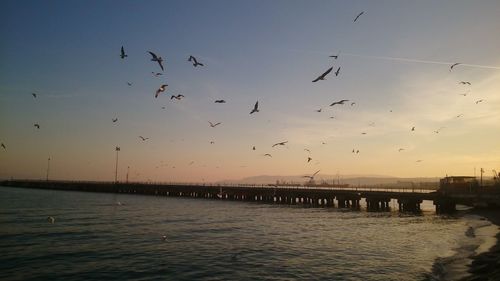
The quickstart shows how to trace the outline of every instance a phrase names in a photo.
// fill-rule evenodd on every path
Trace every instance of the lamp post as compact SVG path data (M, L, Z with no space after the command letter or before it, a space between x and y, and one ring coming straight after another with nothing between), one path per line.
M118 181L117 179L118 163L118 152L120 151L120 147L118 146L117 145L115 149L116 153L116 157L115 170L115 183L119 182Z
M129 177L129 168L131 167L127 166L126 182L127 183L128 183Z
M46 181L50 180L49 179L50 162L51 158L49 156L47 163L46 177Z

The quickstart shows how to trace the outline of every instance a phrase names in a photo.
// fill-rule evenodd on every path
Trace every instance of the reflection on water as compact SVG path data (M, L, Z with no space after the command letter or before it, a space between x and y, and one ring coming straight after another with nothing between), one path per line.
M0 192L0 249L0 280L38 279L55 280L157 280L351 280L428 280L436 257L450 256L455 253L454 249L470 238L465 235L467 220L450 217L441 217L427 211L421 216L401 215L396 212L384 213L373 213L293 206L195 199L20 189L1 187ZM47 222L47 216L55 217L54 225Z

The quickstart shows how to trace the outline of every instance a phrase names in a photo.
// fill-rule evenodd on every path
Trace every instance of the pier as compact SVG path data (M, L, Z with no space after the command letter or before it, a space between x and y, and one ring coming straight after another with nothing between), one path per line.
M290 205L301 205L307 207L330 207L359 209L364 200L367 211L373 211L382 212L391 210L391 202L396 201L399 212L421 212L420 205L426 199L434 202L436 213L450 213L456 210L456 204L471 202L470 198L463 200L448 194L443 194L435 190L422 190L395 188L342 187L295 186L261 185L256 185L180 184L148 183L124 183L102 182L22 180L9 180L0 182L2 186L72 191L116 193L121 194L135 194L157 196L182 197L253 202Z

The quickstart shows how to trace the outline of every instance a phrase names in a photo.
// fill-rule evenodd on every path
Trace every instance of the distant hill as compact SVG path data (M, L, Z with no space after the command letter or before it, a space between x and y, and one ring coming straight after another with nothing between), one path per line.
M438 183L440 178L431 177L404 178L380 175L338 175L340 176L334 175L318 174L315 178L315 182L318 184L322 182L331 183L349 184L354 186L359 185L411 185L411 183L419 184L422 183ZM292 176L266 175L262 175L258 176L254 176L236 180L223 180L216 183L235 184L274 184L278 181L281 182L303 184L307 182L307 178L302 177L302 175Z

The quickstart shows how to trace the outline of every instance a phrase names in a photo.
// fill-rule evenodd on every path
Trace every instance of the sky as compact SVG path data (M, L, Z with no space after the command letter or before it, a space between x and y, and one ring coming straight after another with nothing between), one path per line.
M0 178L45 178L50 163L50 179L87 180L114 180L118 145L118 179L124 181L128 171L130 181L161 181L208 182L262 175L305 175L320 170L320 174L361 175L384 175L402 177L443 177L447 175L472 175L482 167L489 177L493 169L500 170L500 2L495 0L467 1L278 1L1 1L0 17L0 142L6 146L0 149ZM162 70L147 52L151 51L164 58L165 71L158 78L151 74ZM330 67L335 68L323 81L311 82ZM187 59L194 55L204 66L194 67ZM168 84L167 90L155 98L155 91L163 84ZM119 49L123 46L128 57L121 59ZM257 100L260 111L249 115ZM343 105L329 105L342 99L350 100ZM186 96L180 100L169 98L177 93ZM222 124L211 128L209 122ZM271 146L285 141L285 146ZM339 76L332 73L340 67ZM225 104L214 103L224 98ZM150 138L143 142L138 136ZM453 63L461 63L450 70Z

